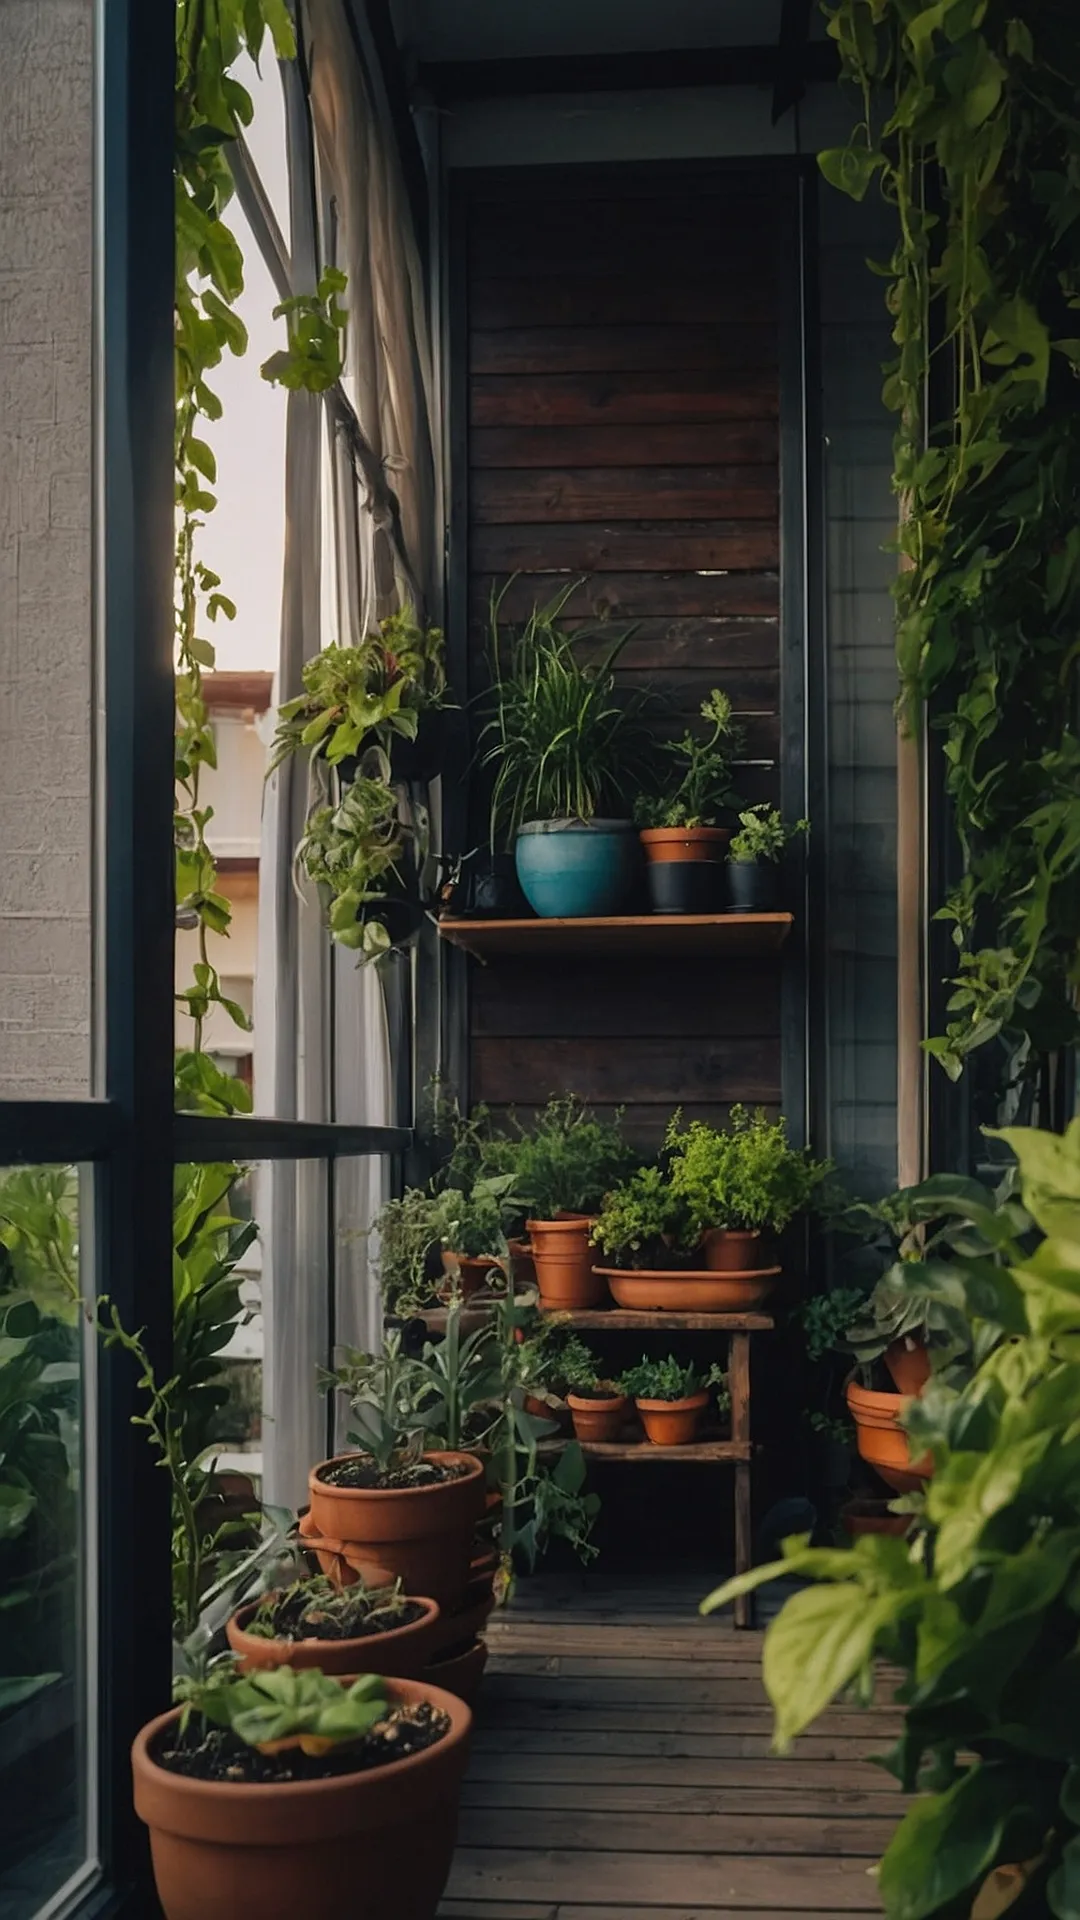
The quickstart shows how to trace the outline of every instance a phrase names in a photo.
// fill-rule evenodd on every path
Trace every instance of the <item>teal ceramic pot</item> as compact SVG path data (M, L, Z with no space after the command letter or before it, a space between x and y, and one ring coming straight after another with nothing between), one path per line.
M615 915L628 906L640 877L641 853L637 832L630 822L596 819L589 822L571 821L533 822L522 826L515 845L515 862L520 885L530 905L539 916L547 918L585 918Z

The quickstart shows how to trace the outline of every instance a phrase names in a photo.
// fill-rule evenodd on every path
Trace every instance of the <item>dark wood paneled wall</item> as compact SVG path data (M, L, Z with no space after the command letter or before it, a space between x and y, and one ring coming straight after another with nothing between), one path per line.
M778 188L772 171L683 170L676 176L581 168L476 176L464 192L467 304L467 355L470 678L482 681L486 609L491 587L516 574L504 601L504 617L518 618L577 573L587 576L566 612L635 625L620 665L624 678L664 694L669 712L659 729L680 731L715 684L727 689L743 719L747 744L739 784L748 799L776 798L779 731ZM642 1142L656 1143L672 1109L719 1120L734 1099L780 1105L780 964L668 963L629 959L620 967L578 962L541 966L514 960L471 972L471 1096L526 1115L554 1092L573 1090L602 1107L626 1105L628 1123Z

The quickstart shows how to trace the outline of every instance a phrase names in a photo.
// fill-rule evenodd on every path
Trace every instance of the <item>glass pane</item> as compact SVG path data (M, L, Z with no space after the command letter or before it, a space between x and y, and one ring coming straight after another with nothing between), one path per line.
M0 176L3 210L0 270L0 951L0 1098L67 1097L89 1092L92 651L91 476L93 8L58 5L4 7L0 67Z
M79 1242L88 1209L80 1206L80 1179L71 1168L38 1167L0 1171L0 1758L0 1910L7 1920L27 1920L87 1865L91 1851L88 1680L94 1661L86 1547L86 1489L93 1483L84 1468L85 1413L94 1367L94 1339L80 1311Z

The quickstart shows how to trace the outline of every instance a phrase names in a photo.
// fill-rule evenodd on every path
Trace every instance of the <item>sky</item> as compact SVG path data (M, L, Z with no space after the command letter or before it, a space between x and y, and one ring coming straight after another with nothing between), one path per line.
M205 429L218 460L218 505L199 538L199 556L222 577L222 589L238 606L234 623L220 619L205 632L216 648L218 670L273 670L277 665L284 524L284 472L285 394L262 381L258 368L271 352L285 344L284 323L270 318L278 296L235 198L225 215L241 246L245 261L245 289L237 307L250 335L248 353L240 360L228 355L210 379L223 404L223 418ZM237 77L250 89L255 103L255 118L246 138L287 242L289 232L283 96L276 61L264 55L261 78L250 61L236 67Z

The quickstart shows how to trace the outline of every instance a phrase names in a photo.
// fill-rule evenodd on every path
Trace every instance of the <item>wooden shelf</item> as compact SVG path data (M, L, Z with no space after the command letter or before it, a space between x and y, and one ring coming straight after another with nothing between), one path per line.
M708 915L654 915L580 919L538 918L503 920L466 919L443 917L438 923L439 936L483 961L512 955L541 957L548 954L609 957L629 954L677 958L739 958L774 954L780 950L794 922L790 913L745 914L727 913Z
M616 1462L665 1461L688 1463L736 1463L749 1461L753 1455L750 1441L740 1442L730 1439L708 1439L684 1445L663 1446L642 1439L611 1443L579 1442L582 1452L587 1459ZM568 1438L541 1442L538 1449L541 1454L559 1452L570 1442Z
M773 1330L775 1322L772 1317L758 1312L735 1313L702 1313L655 1310L636 1311L614 1308L610 1309L569 1311L558 1316L563 1323L580 1329L603 1330L635 1330L666 1329L686 1331L749 1332ZM486 1304L463 1307L461 1315L462 1332L469 1332L483 1323L490 1310ZM419 1316L431 1332L444 1332L447 1319L447 1308L427 1310Z

